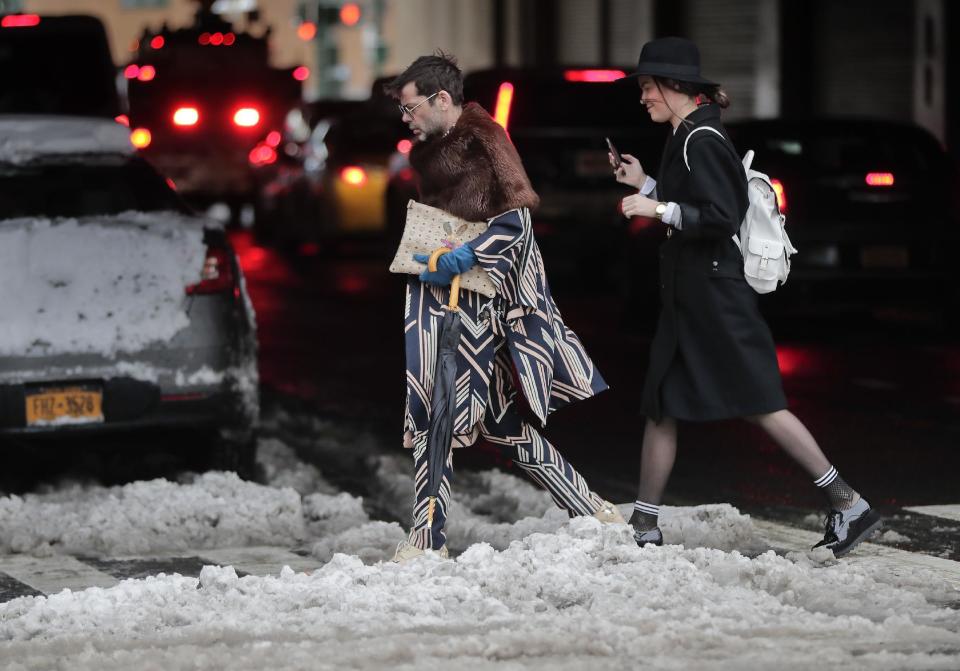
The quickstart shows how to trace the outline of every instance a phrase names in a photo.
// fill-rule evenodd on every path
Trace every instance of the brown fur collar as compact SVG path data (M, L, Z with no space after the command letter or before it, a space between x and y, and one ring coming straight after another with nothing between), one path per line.
M421 201L470 221L482 221L516 208L535 208L540 202L532 187L515 148L505 132L484 109L475 103L467 103L457 122L447 135L416 144L410 154L410 163L420 176Z

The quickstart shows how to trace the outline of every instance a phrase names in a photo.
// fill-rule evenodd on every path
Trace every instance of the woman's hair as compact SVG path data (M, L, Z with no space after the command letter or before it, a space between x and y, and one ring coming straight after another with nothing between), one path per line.
M653 77L657 84L671 89L694 98L702 96L724 109L728 107L730 103L729 97L720 85L707 85L675 80L667 78Z

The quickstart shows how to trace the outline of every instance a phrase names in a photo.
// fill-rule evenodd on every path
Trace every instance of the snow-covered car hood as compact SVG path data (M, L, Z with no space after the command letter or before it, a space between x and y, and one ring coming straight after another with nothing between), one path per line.
M0 356L47 356L69 353L97 353L114 358L118 353L138 351L151 342L166 341L190 324L184 287L198 281L205 256L203 228L216 225L202 218L174 212L129 212L114 216L52 219L28 218L0 220Z
M22 164L49 156L105 154L132 155L135 151L130 141L129 129L112 120L99 118L38 116L0 115L0 163Z

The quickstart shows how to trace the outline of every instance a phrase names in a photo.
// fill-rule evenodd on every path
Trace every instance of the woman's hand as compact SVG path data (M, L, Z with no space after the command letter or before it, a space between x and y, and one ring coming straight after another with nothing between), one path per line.
M625 197L622 201L621 208L625 217L629 218L637 216L652 218L656 217L655 209L659 201L637 194Z
M615 177L618 182L640 189L643 185L647 177L638 159L629 154L621 154L622 162L620 167L615 170ZM614 158L612 154L608 153L608 158L612 166L614 166Z

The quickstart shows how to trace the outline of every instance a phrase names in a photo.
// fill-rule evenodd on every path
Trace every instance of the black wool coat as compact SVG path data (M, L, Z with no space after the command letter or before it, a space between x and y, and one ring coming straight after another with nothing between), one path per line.
M746 180L742 166L721 123L718 105L703 105L686 118L693 125L681 124L665 146L658 182L658 200L678 203L682 215L681 230L677 230L660 245L661 312L651 346L649 367L642 398L642 413L658 422L664 417L693 421L717 420L772 412L787 407L772 336L759 311L756 292L744 280L742 256L732 237L737 232L748 205ZM683 159L683 145L692 126L708 125L722 132L726 140L709 131L699 131L690 140L687 150L689 171Z

